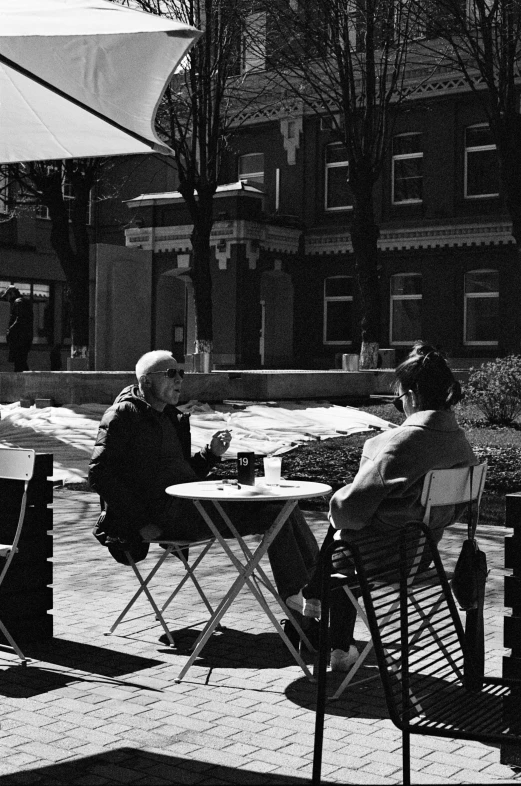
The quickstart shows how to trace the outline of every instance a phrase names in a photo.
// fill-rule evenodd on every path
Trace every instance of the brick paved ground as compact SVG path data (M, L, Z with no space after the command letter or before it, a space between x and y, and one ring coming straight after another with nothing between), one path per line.
M224 619L226 629L211 640L202 658L181 685L173 682L186 657L184 650L193 639L191 626L205 620L204 608L189 588L167 615L179 648L173 651L163 646L160 629L143 602L134 618L114 636L103 635L134 588L131 570L115 563L89 534L99 511L97 499L93 494L63 489L55 493L54 611L55 637L52 643L28 653L35 658L27 670L11 664L0 665L0 784L36 783L93 786L104 784L269 784L310 783L314 726L314 688L303 677L254 600L244 592ZM330 706L326 726L323 776L326 784L397 784L401 777L400 734L387 718L378 679L350 689L341 701ZM412 757L413 783L514 783L515 772L499 763L499 748L476 743L413 736ZM487 658L490 671L500 673L502 649L502 529L490 527L482 537L492 570L487 604ZM224 556L215 553L201 573L210 598L218 598L233 576ZM325 532L324 514L309 513L319 540ZM453 559L458 533L454 532L444 540L447 560ZM168 580L157 587L160 598L168 593ZM365 669L365 677L375 671L372 664Z

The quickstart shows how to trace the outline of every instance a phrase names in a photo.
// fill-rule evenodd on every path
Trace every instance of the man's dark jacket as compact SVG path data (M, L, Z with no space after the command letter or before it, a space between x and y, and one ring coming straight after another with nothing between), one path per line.
M113 549L134 551L136 559L143 559L148 550L148 544L143 544L138 530L153 522L153 505L151 494L155 480L160 473L160 446L162 435L161 426L156 414L140 393L138 386L129 386L120 393L102 418L89 468L89 481L91 488L99 494L105 509L95 531L95 536L114 553ZM184 457L199 478L203 479L219 460L207 447L192 457L189 415L182 413L174 406L167 405L164 412L170 419L178 435Z

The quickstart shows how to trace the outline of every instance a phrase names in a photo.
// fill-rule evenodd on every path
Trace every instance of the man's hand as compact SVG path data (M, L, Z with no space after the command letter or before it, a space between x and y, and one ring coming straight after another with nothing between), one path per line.
M216 456L221 456L227 451L231 441L231 434L229 430L221 430L214 433L212 437L211 441L209 445L211 452Z

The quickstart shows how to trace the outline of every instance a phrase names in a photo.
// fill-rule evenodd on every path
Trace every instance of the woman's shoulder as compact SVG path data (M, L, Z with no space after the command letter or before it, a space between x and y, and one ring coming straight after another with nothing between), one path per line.
M412 430L404 428L403 424L395 428L386 430L375 436L366 440L363 450L363 455L368 458L372 458L379 453L385 450L400 444L410 438Z

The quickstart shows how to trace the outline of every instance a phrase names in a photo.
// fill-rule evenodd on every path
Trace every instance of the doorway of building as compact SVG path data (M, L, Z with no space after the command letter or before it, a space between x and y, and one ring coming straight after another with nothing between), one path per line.
M283 368L291 366L293 358L293 301L294 293L291 278L288 274L278 269L262 273L260 289L261 323L259 346L261 366L268 368L282 367Z
M195 332L195 316L192 283L185 269L171 269L161 275L157 284L155 326L155 347L159 349L169 349L180 362L187 352L193 352Z

